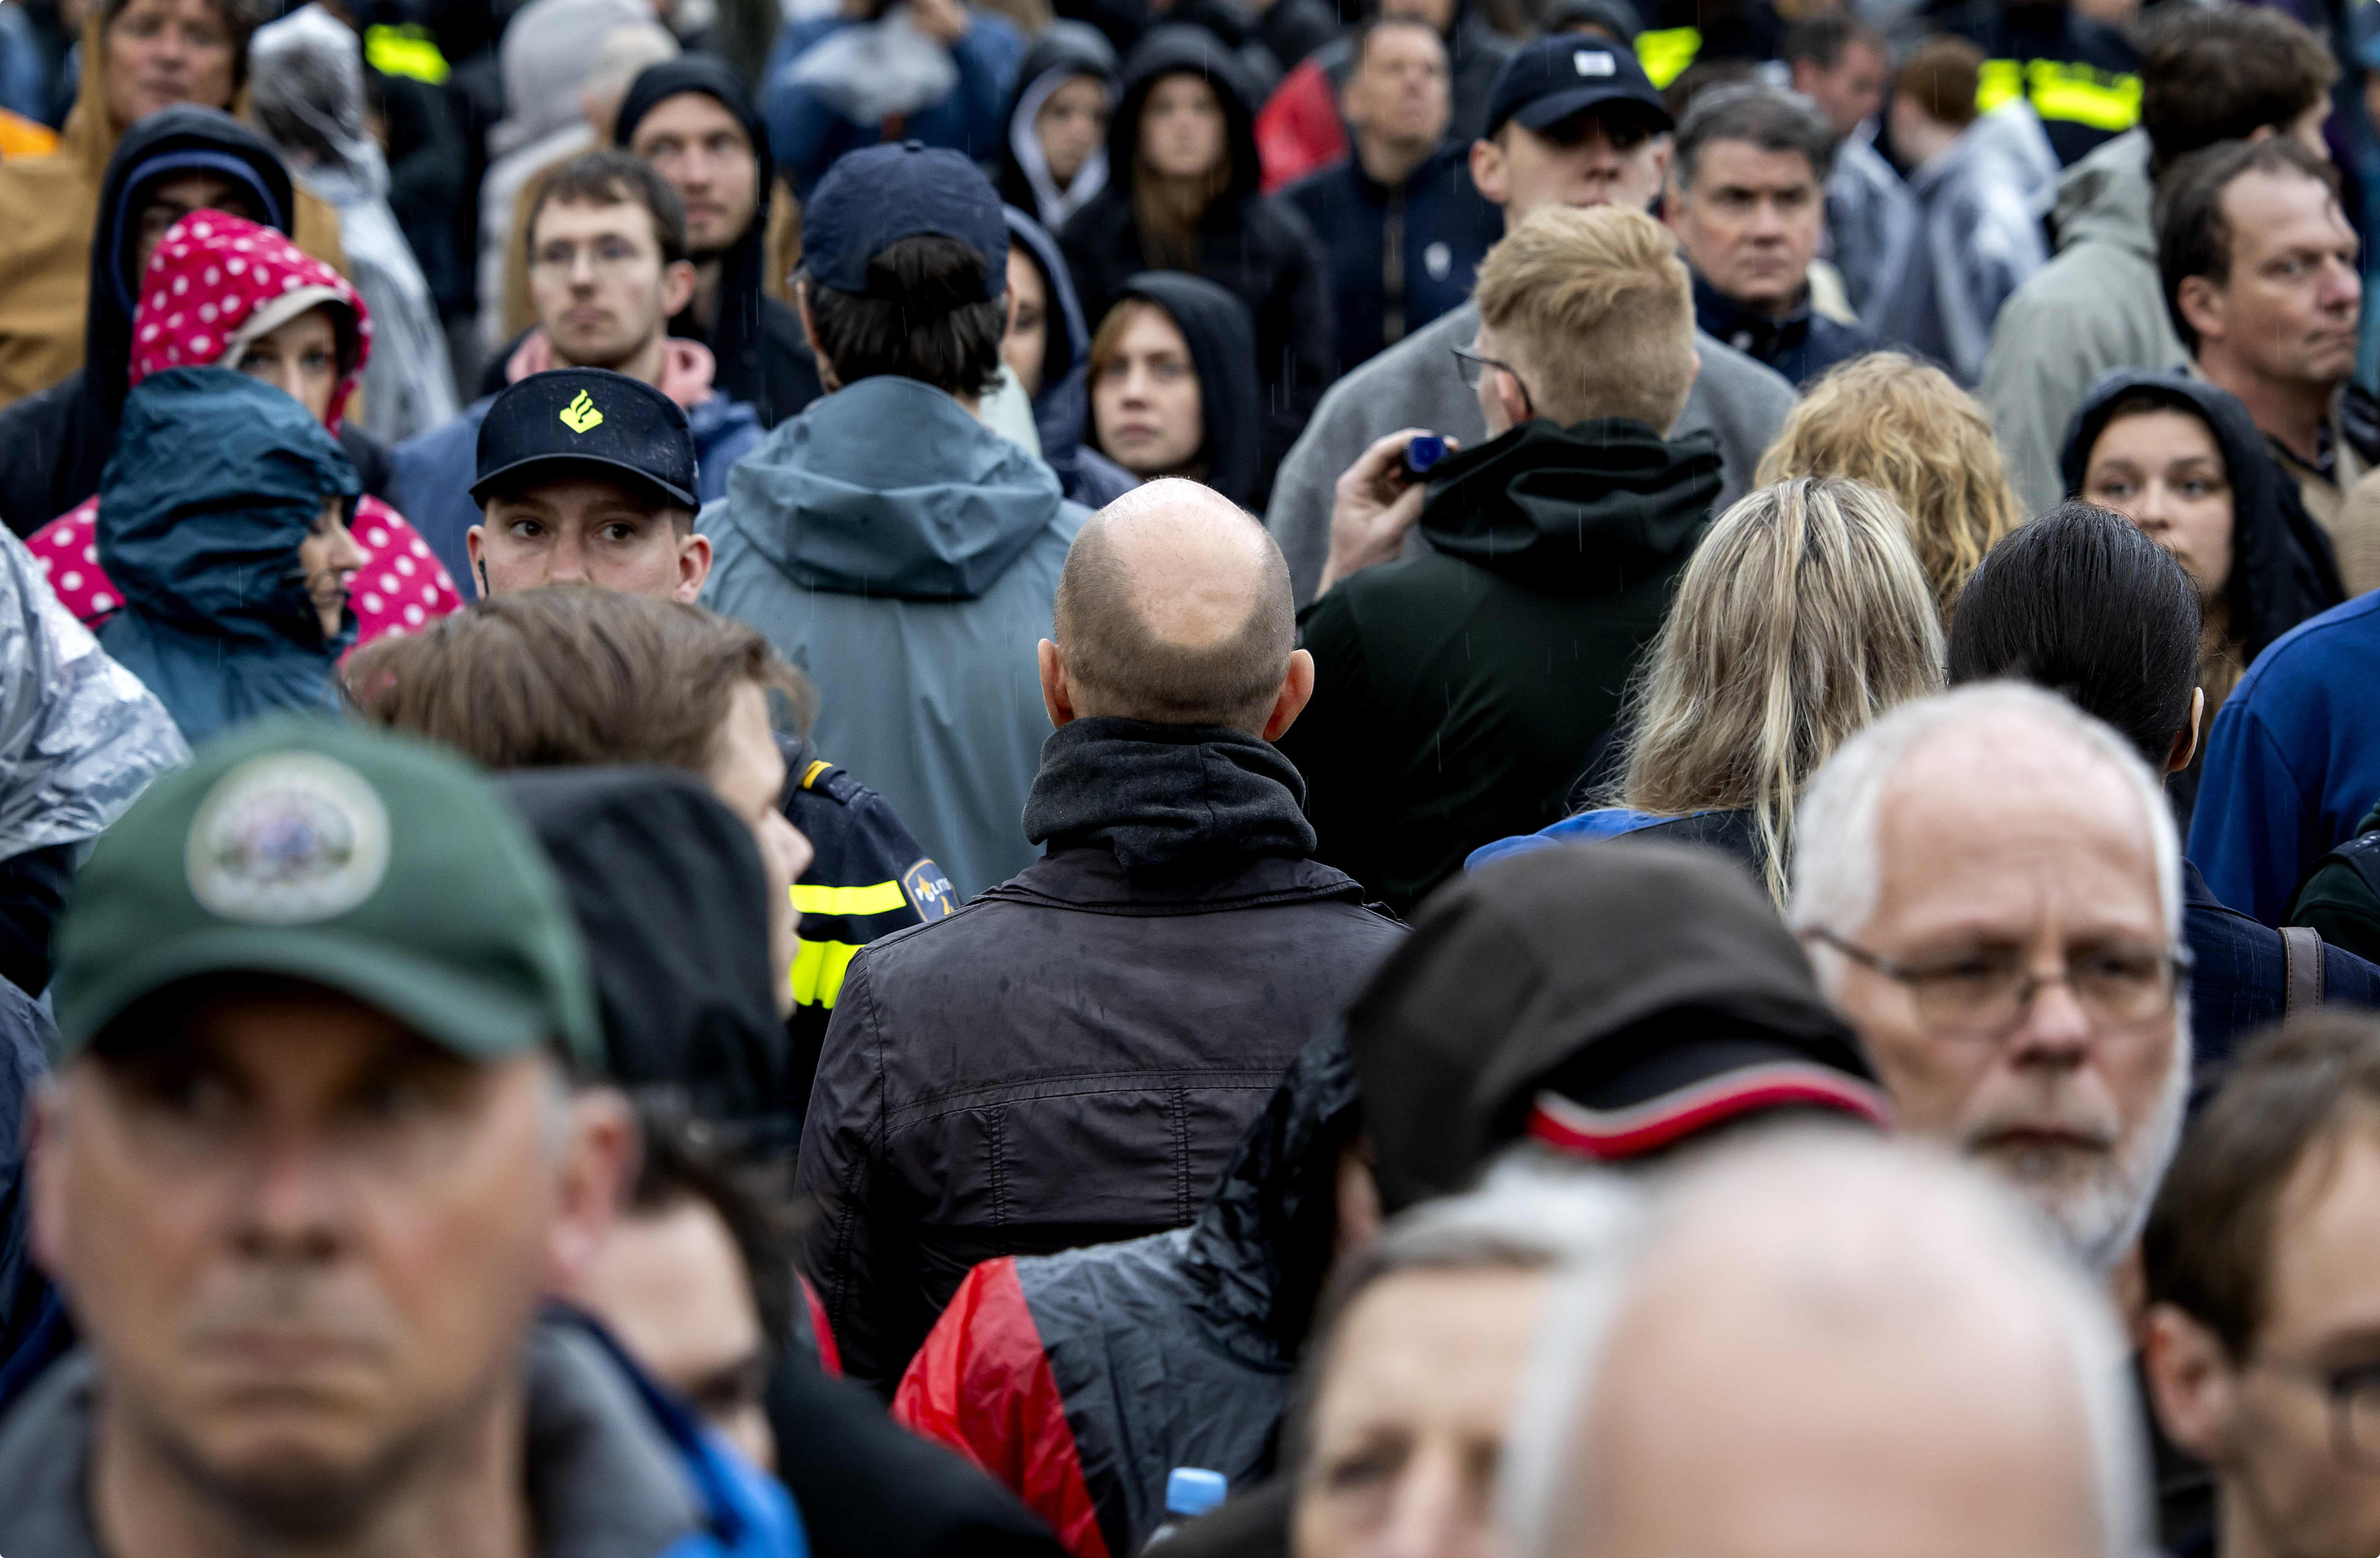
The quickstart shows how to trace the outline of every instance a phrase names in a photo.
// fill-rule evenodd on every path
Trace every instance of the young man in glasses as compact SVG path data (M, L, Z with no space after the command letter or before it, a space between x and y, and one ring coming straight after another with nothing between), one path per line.
M1489 251L1477 279L1477 337L1446 364L1471 383L1488 437L1432 467L1426 486L1408 469L1409 428L1376 441L1338 481L1321 595L1303 618L1303 640L1317 663L1317 695L1310 712L1280 743L1305 774L1319 854L1403 913L1482 845L1561 818L1572 785L1614 716L1630 665L1659 626L1674 578L1700 536L1721 482L1718 440L1707 431L1665 439L1695 379L1696 360L1689 277L1666 230L1638 210L1609 206L1538 210ZM1417 556L1397 560L1407 531L1417 528L1427 545Z
M2249 1048L2219 1092L2192 1124L2158 1197L2143 1242L2147 1311L2143 1357L2157 1416L2168 1436L2212 1467L2217 1491L2215 1525L2179 1551L2215 1558L2345 1557L2380 1552L2380 1022L2342 1013L2301 1020Z

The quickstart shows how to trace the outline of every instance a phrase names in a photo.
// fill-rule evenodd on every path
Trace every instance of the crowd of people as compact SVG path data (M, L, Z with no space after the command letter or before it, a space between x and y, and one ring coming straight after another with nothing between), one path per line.
M2380 1526L2380 727L2356 702L2380 677L2380 401L2359 375L2367 188L2380 188L2380 11L2208 0L0 0L0 1550L13 1558L1576 1558L2021 1552L2077 1558L2370 1558Z

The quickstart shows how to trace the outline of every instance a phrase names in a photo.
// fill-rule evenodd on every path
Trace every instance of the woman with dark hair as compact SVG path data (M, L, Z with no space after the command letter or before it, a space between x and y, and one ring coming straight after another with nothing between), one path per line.
M1054 237L1030 216L1012 203L1002 208L1009 232L1007 278L1012 302L1000 354L1030 400L1042 458L1059 476L1066 497L1097 510L1137 484L1138 479L1088 444L1091 332L1074 291L1071 277Z
M2125 516L2174 554L2195 585L2204 610L2196 684L2204 690L2208 724L2245 669L2272 641L2303 620L2346 599L2330 544L2266 454L2263 436L2237 398L2216 386L2174 374L2126 370L2100 380L2079 408L2070 428L2061 463L2069 494Z
M1336 371L1335 317L1325 257L1305 217L1282 201L1257 192L1260 174L1251 103L1237 64L1210 34L1194 27L1164 26L1152 30L1127 61L1123 93L1108 130L1108 185L1067 222L1060 236L1087 317L1103 319L1135 275L1153 269L1189 273L1220 286L1245 305L1253 323L1257 373L1264 396L1258 489L1269 488L1270 479Z
M1123 287L1091 343L1089 360L1093 442L1111 460L1140 481L1177 475L1203 482L1241 505L1261 511L1264 499L1254 335L1246 311L1236 298L1213 283L1185 274L1156 272L1135 276Z

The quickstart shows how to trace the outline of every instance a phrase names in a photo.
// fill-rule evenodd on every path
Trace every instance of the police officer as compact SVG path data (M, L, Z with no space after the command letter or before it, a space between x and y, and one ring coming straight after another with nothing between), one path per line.
M472 497L483 517L468 534L468 554L483 597L571 582L689 603L696 602L711 565L711 542L693 529L698 486L696 452L684 411L650 384L606 370L565 369L528 376L497 396L480 429ZM951 883L880 794L812 749L806 735L779 732L789 780L781 809L814 847L814 859L791 890L802 920L793 977L795 1008L790 1025L797 1078L811 1073L849 962L861 946L893 931L952 913L957 906Z

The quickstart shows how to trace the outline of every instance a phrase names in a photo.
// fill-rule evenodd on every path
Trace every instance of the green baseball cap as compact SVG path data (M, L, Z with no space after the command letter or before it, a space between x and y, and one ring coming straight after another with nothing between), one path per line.
M417 740L325 720L279 715L203 746L189 766L156 781L97 843L80 874L60 935L55 982L59 1060L74 1055L137 1001L197 976L246 972L303 980L354 997L467 1059L495 1062L557 1040L578 1065L597 1069L602 1054L593 989L577 924L547 859L494 787L457 757Z

